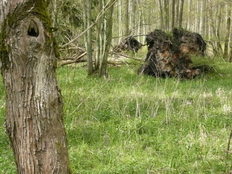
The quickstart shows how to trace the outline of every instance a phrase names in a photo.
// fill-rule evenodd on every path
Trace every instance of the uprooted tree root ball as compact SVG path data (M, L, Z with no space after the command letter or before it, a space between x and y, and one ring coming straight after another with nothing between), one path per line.
M132 36L128 36L128 37L124 39L121 43L113 48L113 51L117 52L126 51L130 51L130 50L136 53L137 53L139 49L144 45L142 44L137 40L133 37Z
M139 68L138 73L143 74L151 75L157 77L161 77L165 78L170 77L176 77L180 79L192 79L202 73L201 67L194 67L191 59L190 58L190 54L200 55L204 55L205 50L206 48L206 44L202 37L198 33L194 33L180 29L174 28L171 34L168 34L160 30L155 30L147 35L146 40L148 47L148 52L144 64Z

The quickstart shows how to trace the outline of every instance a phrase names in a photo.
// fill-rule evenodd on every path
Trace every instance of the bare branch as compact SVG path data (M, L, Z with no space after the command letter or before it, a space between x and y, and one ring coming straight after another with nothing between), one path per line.
M142 62L143 62L143 60L139 58L135 58L121 53L116 53L118 52L111 51L110 54L118 56L121 56L125 58L130 59L136 60Z
M85 56L87 53L88 52L84 52L84 53L77 57L76 59L72 60L63 60L58 64L58 68L59 67L69 64L80 62L86 62L86 60L81 60L81 58Z
M111 7L118 1L116 0L114 0L111 4L107 5L106 4L107 8L105 9L101 9L103 10L99 13L94 22L81 33L76 37L75 38L71 40L67 43L61 46L61 48L63 48L67 46L75 41L82 36L90 29L97 24L98 21L110 8Z

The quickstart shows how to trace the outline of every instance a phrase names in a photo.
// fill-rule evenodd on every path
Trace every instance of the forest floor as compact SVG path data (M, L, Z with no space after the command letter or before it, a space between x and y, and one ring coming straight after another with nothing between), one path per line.
M69 146L70 166L74 174L168 174L175 174L186 173L190 174L223 173L228 173L232 168L232 154L227 155L226 151L232 126L232 64L221 61L209 60L201 60L204 61L209 61L213 68L211 72L195 79L180 81L174 78L168 79L156 78L143 75L138 77L137 72L139 65L126 65L119 67L109 67L109 78L105 79L94 77L87 77L87 70L80 66L68 66L60 67L57 71L59 84L62 91L64 102L65 123L68 139ZM5 97L3 84L1 82L0 87L0 162L0 174L12 174L16 173L14 163L13 156L5 130L4 126L5 104Z

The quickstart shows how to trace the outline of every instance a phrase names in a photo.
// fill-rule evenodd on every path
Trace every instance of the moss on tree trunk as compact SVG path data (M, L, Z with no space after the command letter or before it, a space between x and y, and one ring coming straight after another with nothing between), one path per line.
M1 38L1 59L2 65L1 70L6 91L6 129L9 136L14 153L18 173L26 174L31 173L35 174L40 173L55 173L64 174L69 173L68 166L68 157L66 136L63 121L63 106L61 94L57 84L55 69L56 65L57 51L55 42L52 35L50 18L46 10L47 6L45 1L40 0L38 1L29 1L10 6L11 13L5 14L5 19L2 25Z

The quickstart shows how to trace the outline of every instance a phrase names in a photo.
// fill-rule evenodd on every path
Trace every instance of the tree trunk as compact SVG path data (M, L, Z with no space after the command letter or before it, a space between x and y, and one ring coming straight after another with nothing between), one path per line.
M218 9L218 13L220 13L216 16L218 16L218 23L216 32L217 40L217 49L220 54L224 52L223 51L221 43L221 31L222 17L222 5L220 4L218 4L218 8L216 9Z
M123 20L122 15L123 17L122 13L123 15L122 10L123 12L122 7L123 2L122 1L118 1L118 6L117 4L118 8L118 34L120 38L118 41L118 43L119 45L122 41L121 37L123 37L123 29L122 31L123 25Z
M202 26L201 31L202 29L201 33L205 38L206 35L206 19L207 15L206 11L207 13L206 7L207 3L206 0L203 0L202 5L202 13L201 11L202 15Z
M228 59L229 62L232 62L232 42L230 42L230 51Z
M176 25L179 25L179 15L180 7L179 9L180 4L180 0L175 0L177 1L176 4ZM191 2L191 1L190 0L190 2Z
M229 46L231 31L230 32L231 28L231 10L229 6L227 6L227 25L226 29L227 28L226 32L225 43L224 52L224 56L223 54L224 59L229 61Z
M182 27L183 17L184 4L184 0L181 0L181 6L179 18L179 28L181 28Z
M62 118L63 114L63 106L61 94L57 84L55 71L56 67L56 60L57 54L56 45L51 30L51 22L47 12L47 3L43 0L29 1L21 0L16 1L10 0L6 1L0 0L0 27L1 36L0 57L2 64L1 70L6 91L6 128L14 153L15 160L18 174L34 174L49 173L65 174L69 173L68 164L68 156L66 139L66 135Z
M125 34L123 35L128 36L130 34L129 29L129 0L125 0L125 20L124 18L125 22L124 20L125 28Z
M86 36L86 43L87 57L87 61L88 75L92 75L94 71L93 65L92 54L92 30L91 28L87 31ZM86 28L90 27L92 23L92 14L91 10L92 6L92 0L84 0L83 2L84 6L84 10L85 28Z
M172 28L176 27L175 26L175 0L173 0L172 5Z
M112 35L112 26L113 24L112 19L113 11L113 7L117 0L109 0L111 1L104 0L100 0L99 3L99 11L102 11L104 14L101 19L99 19L97 26L97 44L96 63L96 68L98 75L102 77L106 77L108 76L107 71L107 62L109 50L111 45Z
M165 31L168 31L169 29L169 18L170 20L169 16L170 18L169 11L169 0L164 0L164 4L165 18Z
M163 7L162 2L163 1L159 0L159 4L160 14L160 29L163 29L164 27L164 20Z
M131 18L131 22L130 22L132 30L133 28L133 31L136 27L136 23L137 9L137 0L132 0L131 4L132 8L132 12L130 14ZM134 34L136 34L135 32Z

